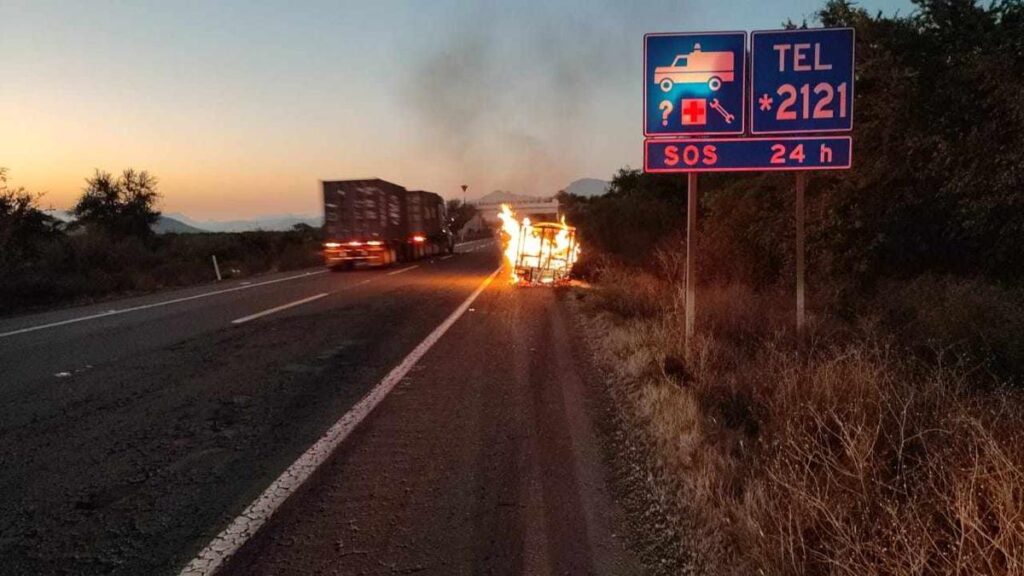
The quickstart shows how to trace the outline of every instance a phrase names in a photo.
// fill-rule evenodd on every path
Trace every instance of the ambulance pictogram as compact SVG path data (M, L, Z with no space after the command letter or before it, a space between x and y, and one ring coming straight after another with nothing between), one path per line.
M659 85L663 92L669 92L675 84L706 84L711 91L718 91L724 82L733 82L735 78L735 61L733 51L718 51L702 52L700 43L696 43L691 53L676 55L671 65L656 67L654 73L654 82Z

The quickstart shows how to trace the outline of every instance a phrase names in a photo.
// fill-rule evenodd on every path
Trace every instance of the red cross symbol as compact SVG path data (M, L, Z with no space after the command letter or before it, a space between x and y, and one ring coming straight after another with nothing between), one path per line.
M706 99L687 99L683 98L681 103L682 105L682 125L706 125Z

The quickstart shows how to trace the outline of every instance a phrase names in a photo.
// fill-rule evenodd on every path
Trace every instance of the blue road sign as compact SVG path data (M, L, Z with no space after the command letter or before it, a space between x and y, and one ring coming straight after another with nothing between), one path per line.
M694 139L649 139L645 141L645 171L654 173L665 172L704 172L847 169L851 166L852 152L852 138L848 136L824 136L820 137L785 137Z
M746 34L742 32L723 32L719 33L687 33L647 34L644 38L645 68L644 93L644 135L651 136L741 135L745 129L744 100L746 80Z
M848 131L852 129L854 89L854 31L850 27L824 29L772 31L756 31L751 33L752 57L751 98L751 134L774 134Z

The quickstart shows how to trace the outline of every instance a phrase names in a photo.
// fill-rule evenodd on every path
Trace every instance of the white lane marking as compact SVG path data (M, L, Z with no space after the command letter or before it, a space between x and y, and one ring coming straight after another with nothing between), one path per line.
M411 270L415 268L419 267L419 265L414 265L405 268L393 271L387 273L388 276L395 275Z
M463 246L483 242L492 242L495 240L492 238L485 238L483 239L473 240L455 244L456 247Z
M453 254L449 254L438 259L441 260L446 260L453 257Z
M291 308L319 299L330 294L325 292L289 303L262 311L257 313L233 320L231 324L240 324Z
M426 353L466 311L475 300L487 287L500 271L500 266L486 278L469 297L421 342L369 392L286 470L254 501L219 534L180 572L180 576L210 576L251 537L259 530L276 511L332 454L341 443L376 407Z
M346 291L371 283L374 278L369 278L341 288L333 292L323 293L307 298L263 311L252 315L237 319L232 321L232 324L239 324L270 314L309 302L315 300L333 293L338 293Z
M327 272L327 270L318 270L292 276L251 284L185 297L127 308L110 310L97 314L14 330L0 334L0 338L81 322L100 318L164 306L247 289L302 278Z

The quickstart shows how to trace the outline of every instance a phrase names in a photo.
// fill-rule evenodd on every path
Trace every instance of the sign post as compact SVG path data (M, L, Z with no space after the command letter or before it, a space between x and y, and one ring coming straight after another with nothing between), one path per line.
M746 57L746 32L721 32L717 33L678 33L645 35L644 126L644 136L671 137L687 137L686 143L696 143L695 136L742 135L745 129ZM688 173L685 290L685 316L684 349L689 357L695 324L696 306L696 231L698 195L698 177L695 171ZM685 159L692 159L693 150L684 153ZM663 162L665 168L672 168L675 164ZM675 173L683 170L664 169Z
M806 172L797 172L796 177L796 198L795 202L796 232L796 323L798 336L802 342L805 320L805 206Z
M684 349L688 358L691 353L691 342L694 334L695 318L695 295L696 277L695 273L697 212L698 198L698 174L691 171L688 175L687 225L686 242L685 300L685 316Z
M747 98L746 32L646 34L644 38L644 171L650 173L688 173L685 347L688 356L695 327L697 174L701 172L756 171L794 171L796 175L796 297L797 333L802 337L805 325L805 217L806 171L848 169L852 163L852 137L820 134L852 131L854 87L854 31L850 28L757 31L750 33L750 94ZM747 111L750 117L748 135Z
M852 129L854 85L854 30L849 28L806 30L756 31L751 33L752 55L751 96L750 101L752 134L774 134L845 132ZM796 320L798 337L802 340L805 323L805 212L806 175L800 171L796 177Z

